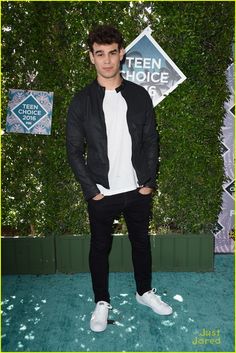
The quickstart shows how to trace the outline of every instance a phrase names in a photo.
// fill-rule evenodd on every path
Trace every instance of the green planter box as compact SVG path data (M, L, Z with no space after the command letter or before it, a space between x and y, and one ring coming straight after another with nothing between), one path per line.
M57 269L59 272L66 273L89 272L89 266L88 259L90 243L90 236L88 235L80 236L74 235L67 235L63 236L56 236L56 257ZM110 272L125 272L133 270L131 256L131 248L129 240L127 236L113 236L113 243L112 250L110 254Z
M2 237L1 242L2 274L51 274L55 273L56 269L55 264L55 251L54 236L42 237L23 236L21 237Z
M89 252L90 240L90 236L88 235L83 236L71 235L61 235L55 237L56 253L56 257L57 271L64 273L90 272L89 271L88 256Z
M214 236L211 234L166 234L168 235L154 236L151 238L153 271L184 271L197 272L214 271Z
M25 237L8 237L2 238L2 274L51 274L57 272L68 273L89 272L88 258L90 242L90 235L79 236L65 235L63 236L33 237L29 236ZM213 271L214 267L214 237L210 234L193 235L193 234L182 235L176 234L168 234L159 236L151 236L151 240L153 271ZM131 246L127 235L114 235L112 250L110 254L110 272L128 272L133 271L131 256Z
M177 234L167 234L159 236L151 236L152 259L153 265L153 271L191 271L196 272L203 271L213 271L214 267L214 238L212 234L200 234L202 235L190 234L183 235ZM76 236L66 235L66 236L56 236L56 250L57 270L64 273L89 272L88 260L90 236L86 235L82 236ZM131 247L128 237L123 235L113 236L113 243L112 250L110 254L110 272L126 272L133 271L131 256Z

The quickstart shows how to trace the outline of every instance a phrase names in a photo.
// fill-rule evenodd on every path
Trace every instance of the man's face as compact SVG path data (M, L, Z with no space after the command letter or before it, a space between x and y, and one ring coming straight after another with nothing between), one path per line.
M120 62L123 58L124 54L124 49L118 49L118 45L117 43L109 44L100 44L94 43L93 46L93 53L91 52L89 53L92 64L94 64L97 72L98 77L100 77L104 79L109 79L115 77L119 75L120 69Z

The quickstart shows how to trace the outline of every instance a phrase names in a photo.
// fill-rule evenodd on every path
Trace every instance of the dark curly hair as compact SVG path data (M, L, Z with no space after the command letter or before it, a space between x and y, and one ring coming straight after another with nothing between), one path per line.
M119 50L122 48L124 43L123 38L121 34L117 29L112 26L108 25L99 25L90 31L87 42L90 51L93 52L93 45L94 43L101 44L108 44L117 43L118 45Z

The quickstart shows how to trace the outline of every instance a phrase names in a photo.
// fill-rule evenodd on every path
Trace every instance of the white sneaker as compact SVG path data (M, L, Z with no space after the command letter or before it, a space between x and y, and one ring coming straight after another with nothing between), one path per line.
M112 308L112 306L108 303L105 301L100 301L98 302L97 302L96 306L91 318L90 323L90 329L95 332L101 332L105 330L107 326L108 310Z
M154 287L153 289L147 292L145 292L141 297L137 292L136 294L136 298L137 302L143 305L145 305L149 307L156 313L160 315L168 315L172 314L173 311L171 307L166 303L161 300L160 296L156 295L156 290Z

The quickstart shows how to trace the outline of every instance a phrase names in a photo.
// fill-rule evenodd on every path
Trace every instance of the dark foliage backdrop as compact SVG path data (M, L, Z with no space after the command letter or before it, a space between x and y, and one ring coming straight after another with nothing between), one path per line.
M89 62L85 43L89 29L96 23L111 23L116 26L123 32L127 46L149 23L153 30L152 35L187 77L186 81L182 84L155 108L161 140L161 151L160 172L158 178L159 188L153 199L153 213L150 232L159 233L172 231L185 232L202 232L212 229L220 211L224 173L223 161L221 155L221 129L224 117L224 103L229 95L226 83L225 71L230 63L234 29L234 2L106 2L79 2L75 1L55 2L2 2L2 205L2 220L3 234L28 234L71 233L82 234L89 233L86 205L80 189L67 163L65 147L65 125L68 105L74 93L92 80L96 74ZM4 133L8 92L9 88L54 91L53 127L51 136L38 136ZM125 232L122 218L116 227L115 232Z

